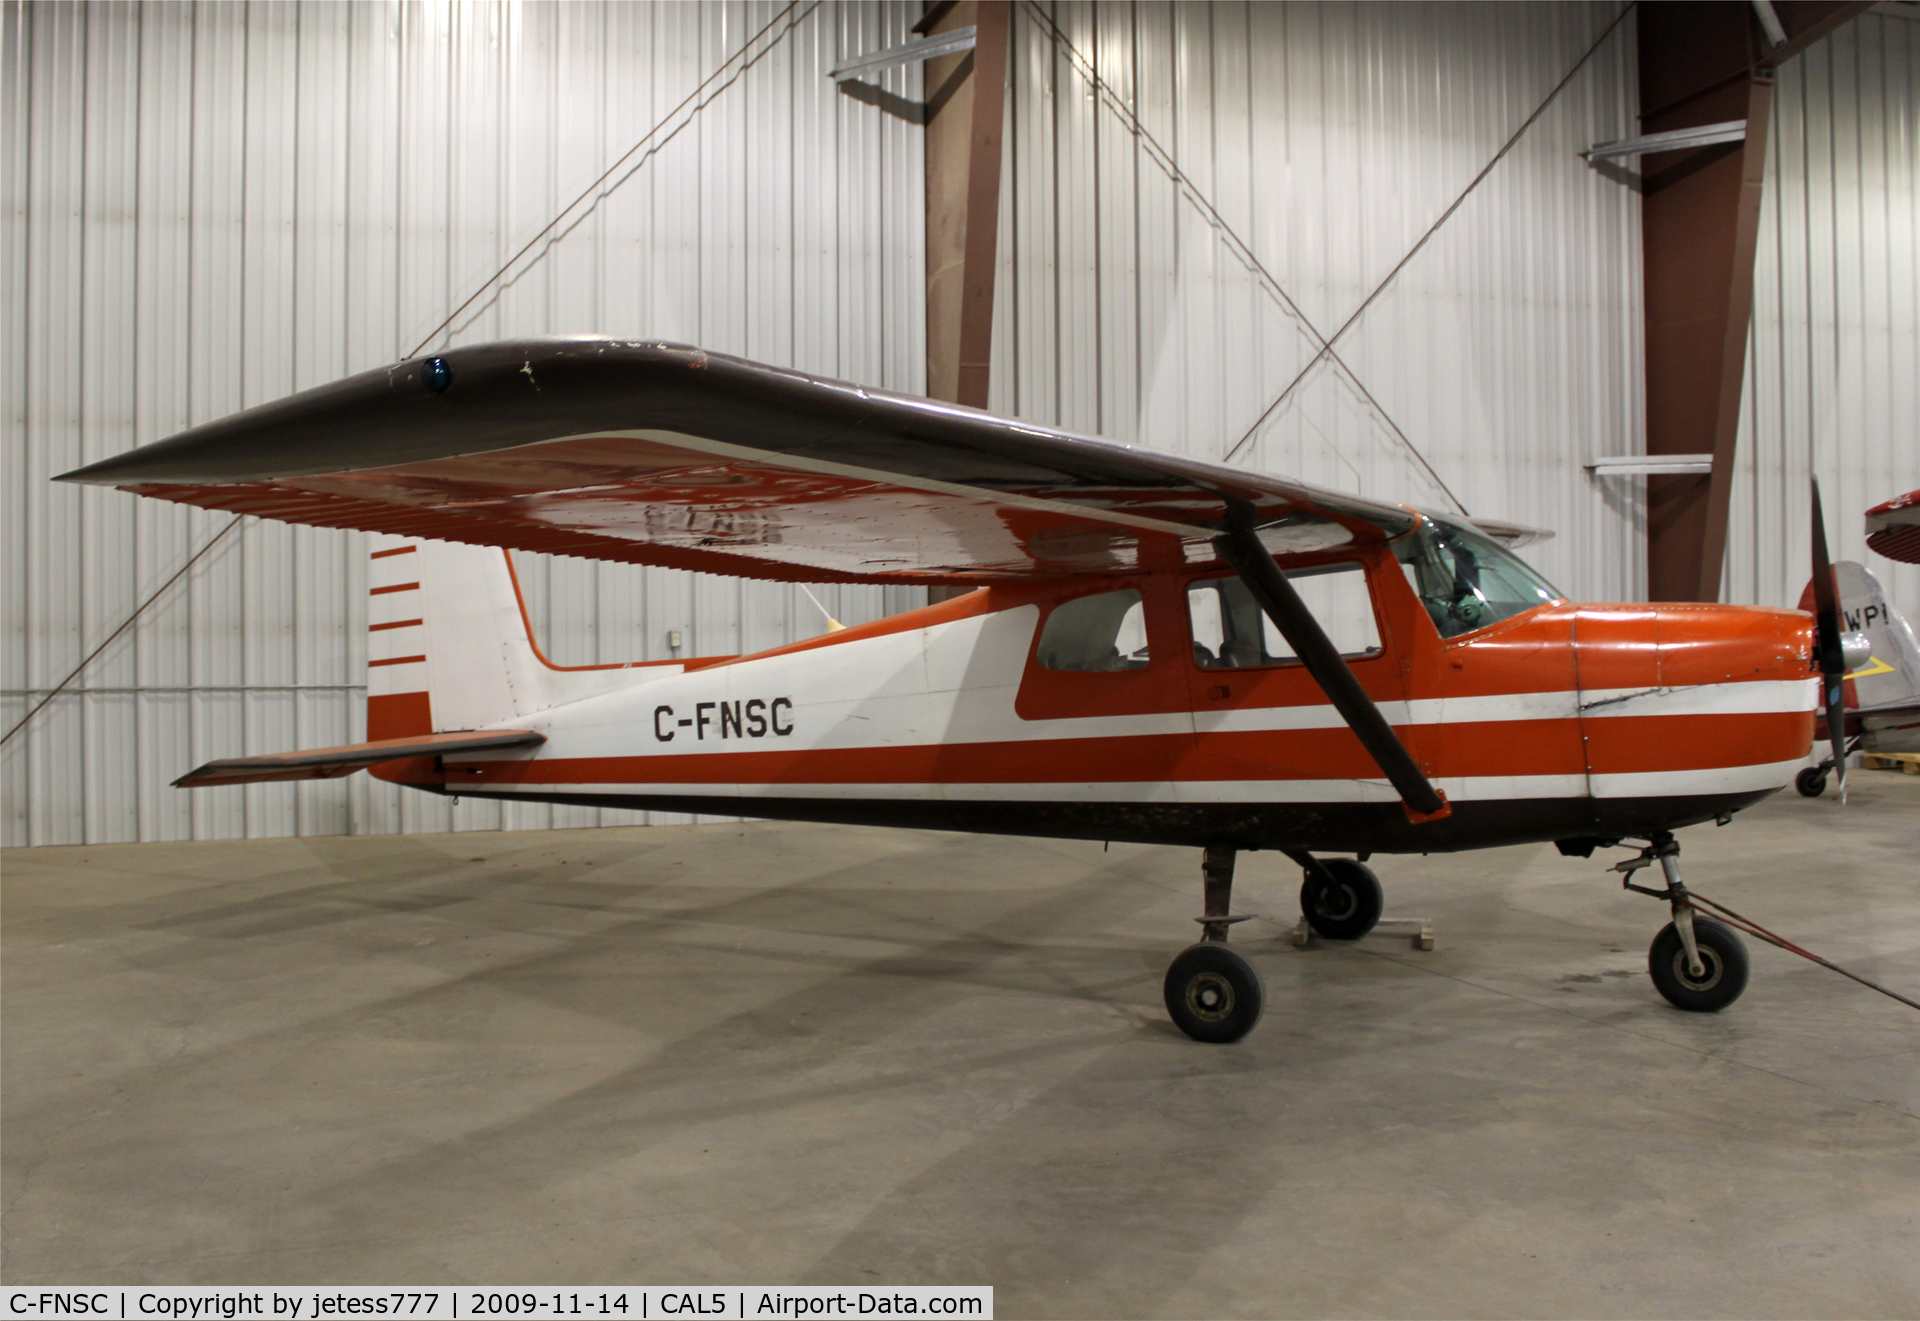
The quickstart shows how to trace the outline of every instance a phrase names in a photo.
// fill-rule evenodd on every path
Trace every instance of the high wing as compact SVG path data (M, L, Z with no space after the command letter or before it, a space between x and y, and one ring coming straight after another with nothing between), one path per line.
M978 583L1017 578L1111 573L1212 558L1229 497L1252 504L1265 546L1281 556L1394 537L1413 525L1412 510L1308 485L664 343L569 336L466 347L368 372L184 432L61 477L206 507L296 522L787 581ZM1484 523L1483 529L1513 545L1530 538L1531 529Z

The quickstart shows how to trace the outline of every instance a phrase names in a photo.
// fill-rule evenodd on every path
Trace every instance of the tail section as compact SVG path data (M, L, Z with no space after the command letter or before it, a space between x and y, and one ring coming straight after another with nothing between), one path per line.
M549 665L534 641L508 551L429 540L378 537L370 556L369 576L368 738L374 740L485 728L522 719L550 707L681 670L680 663L564 668Z
M1871 646L1871 656L1847 675L1845 701L1849 710L1863 710L1912 703L1920 699L1920 645L1907 621L1888 603L1883 587L1871 572L1858 563L1842 561L1833 564L1843 630L1865 634ZM1810 608L1811 583L1803 594L1801 609Z
M422 583L424 558L421 542L376 536L369 567L369 620L367 734L371 741L426 735L436 730L429 692Z

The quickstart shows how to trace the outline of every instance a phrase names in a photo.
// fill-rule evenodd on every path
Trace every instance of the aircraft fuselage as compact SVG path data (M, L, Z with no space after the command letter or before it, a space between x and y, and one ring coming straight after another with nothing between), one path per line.
M1390 553L1347 551L1364 568L1378 644L1349 664L1453 809L1445 818L1417 824L1301 664L1226 665L1201 639L1193 602L1220 568L992 589L754 656L632 670L632 683L504 722L547 735L538 749L391 764L380 777L465 796L740 816L1171 844L1377 852L1443 851L1543 840L1640 836L1737 812L1789 783L1810 749L1816 698L1808 617L1793 611L1714 605L1545 605L1460 637L1443 639ZM1124 668L1093 671L1049 667L1041 644L1048 617L1071 601L1111 592L1138 592L1137 643Z

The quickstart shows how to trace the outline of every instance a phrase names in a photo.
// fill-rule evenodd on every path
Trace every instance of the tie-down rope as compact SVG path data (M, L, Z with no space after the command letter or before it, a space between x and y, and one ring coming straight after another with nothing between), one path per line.
M1686 900L1690 906L1720 920L1742 932L1811 961L1919 1011L1920 1003L1807 950L1712 900L1706 899L1697 892L1689 888L1686 893Z

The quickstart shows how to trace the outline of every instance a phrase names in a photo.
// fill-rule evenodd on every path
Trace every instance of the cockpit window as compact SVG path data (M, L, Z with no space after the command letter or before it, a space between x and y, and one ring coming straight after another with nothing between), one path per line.
M1035 655L1041 667L1051 670L1088 672L1138 669L1148 665L1149 653L1142 599L1140 592L1129 589L1080 597L1053 608L1044 626Z
M1483 535L1452 522L1423 518L1419 525L1395 542L1396 554L1408 580L1444 639L1469 633L1561 597L1561 593L1519 559Z

